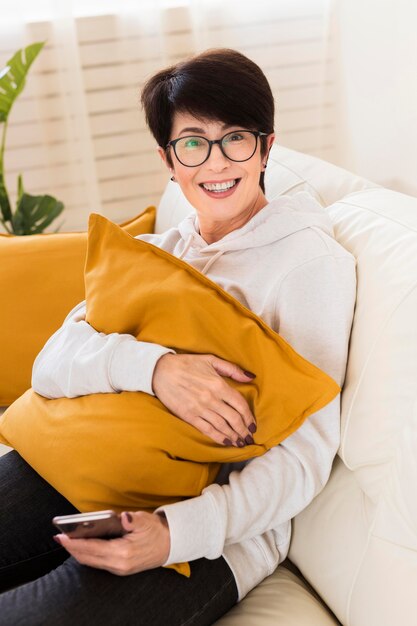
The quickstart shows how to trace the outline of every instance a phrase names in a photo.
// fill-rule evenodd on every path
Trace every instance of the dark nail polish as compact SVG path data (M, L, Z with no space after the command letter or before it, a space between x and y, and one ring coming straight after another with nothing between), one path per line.
M244 374L249 377L253 379L254 377L255 379L256 375L248 371L244 371Z
M253 444L254 442L253 438L249 435L248 434L245 438L246 443L249 445Z
M251 423L248 428L248 429L251 433L255 433L257 429L257 427L255 423Z
M126 511L126 516L128 521L130 522L128 523L132 523L133 522L133 518L131 514L127 512Z
M232 446L233 444L231 440L227 438L226 437L223 441L223 444L226 446Z
M62 545L60 540L61 539L56 536L54 536L52 537L54 541L60 545Z
M244 441L242 439L238 439L237 441L237 445L240 447L244 447L245 445Z

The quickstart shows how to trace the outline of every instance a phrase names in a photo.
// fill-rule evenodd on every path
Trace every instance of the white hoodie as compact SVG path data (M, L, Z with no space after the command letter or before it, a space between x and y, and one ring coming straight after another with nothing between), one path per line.
M160 247L187 262L209 277L264 320L302 355L343 385L356 293L355 258L335 240L332 225L325 211L308 192L300 192L292 196L282 196L267 205L242 227L209 245L200 237L197 216L190 214L177 227L160 234L141 235L136 237ZM291 533L291 519L306 507L327 482L340 441L340 395L325 407L309 417L295 433L260 457L244 462L223 465L215 483L205 488L200 496L157 508L167 515L172 545L165 565L202 558L215 559L223 555L234 573L240 600L284 560L288 552ZM143 391L153 395L152 376L157 360L171 349L159 345L140 342L130 335L97 333L85 320L85 300L70 312L62 326L48 341L35 360L32 379L33 390L47 398L70 397L102 392Z

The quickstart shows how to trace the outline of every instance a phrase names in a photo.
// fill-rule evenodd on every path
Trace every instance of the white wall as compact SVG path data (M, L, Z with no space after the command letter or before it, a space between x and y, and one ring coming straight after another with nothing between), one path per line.
M338 107L340 130L338 164L376 182L405 193L417 196L417 4L412 0L333 0L332 11L333 15L332 24L336 76L338 81Z

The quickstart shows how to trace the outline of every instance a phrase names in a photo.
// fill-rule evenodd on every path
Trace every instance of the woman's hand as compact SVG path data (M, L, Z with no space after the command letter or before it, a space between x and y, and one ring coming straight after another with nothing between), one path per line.
M154 370L152 385L156 397L173 413L218 443L224 445L242 446L253 443L252 433L256 431L256 423L248 404L242 394L230 386L221 376L229 377L240 382L250 382L255 376L246 372L236 365L210 354L200 355L167 353L159 359Z
M125 512L121 514L122 525L129 533L120 538L108 540L104 539L72 539L64 534L55 535L56 541L66 549L79 563L100 569L103 569L120 576L125 576L161 566L167 561L170 550L170 537L168 524L166 519L163 515L139 511L130 513Z

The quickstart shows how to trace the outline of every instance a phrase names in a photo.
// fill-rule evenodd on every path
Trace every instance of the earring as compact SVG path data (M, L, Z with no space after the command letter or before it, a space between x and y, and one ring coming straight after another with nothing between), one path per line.
M176 182L175 177L173 176L169 179L173 182Z

